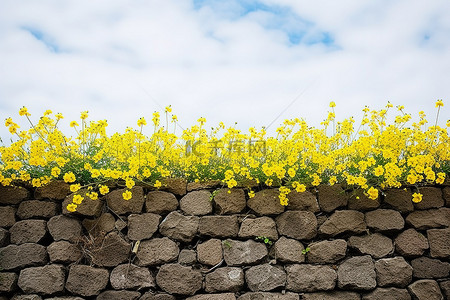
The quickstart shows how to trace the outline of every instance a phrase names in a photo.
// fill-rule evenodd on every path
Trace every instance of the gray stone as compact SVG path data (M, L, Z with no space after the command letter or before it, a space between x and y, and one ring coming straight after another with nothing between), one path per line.
M348 200L348 196L339 184L336 184L332 186L322 184L317 187L318 191L318 198L319 204L321 211L328 212L333 212L336 208L343 207L347 206Z
M61 296L63 297L58 297L46 298L46 300L84 300L84 298L72 296Z
M97 296L96 300L114 300L118 299L123 300L136 300L140 298L141 294L140 292L134 291L121 290L121 291L108 290L101 293Z
M410 295L406 289L392 288L376 288L375 290L370 293L367 294L362 297L362 300L411 300L411 296Z
M298 241L294 239L290 239L283 236L275 242L274 247L275 256L276 260L285 263L301 263L305 261L305 255L303 254L304 246Z
M146 211L147 212L158 214L166 214L176 210L178 206L178 201L175 196L171 193L162 191L152 191L147 194L145 205Z
M76 262L82 257L82 253L80 249L76 245L71 243L67 241L56 241L51 244L46 248L50 258L50 262L54 263L58 263L69 264Z
M378 197L375 199L371 199L367 196L366 195L364 191L360 189L353 191L348 201L348 209L353 210L363 211L367 211L377 209L380 205L380 198Z
M322 234L326 236L336 236L340 234L349 233L354 234L358 234L362 233L366 231L366 224L364 220L364 214L360 212L352 210L346 210L344 211L337 211L332 214L319 228L319 234Z
M177 258L179 253L179 249L176 243L166 237L162 238L156 238L149 240L142 241L136 254L137 258L137 264L140 266L149 266L158 265L175 261Z
M422 195L422 201L418 202L419 203L414 203L415 208L421 210L433 208L438 208L444 206L444 201L442 193L442 191L440 188L432 187L421 187L419 191Z
M410 257L421 256L429 247L428 240L422 234L411 228L401 233L396 237L394 241L395 247L395 251L399 254L406 257Z
M176 195L181 196L185 195L187 190L187 180L184 178L164 178L163 177L161 190L163 190L172 193Z
M354 292L342 291L330 291L326 292L308 293L303 293L302 298L302 300L360 300L361 298L359 294Z
M153 235L158 229L159 223L161 219L161 216L151 213L144 213L142 214L132 214L128 216L128 238L135 241L138 240L150 239Z
M206 241L197 245L197 258L199 263L211 266L214 266L220 263L223 259L222 242L217 239L210 239Z
M222 185L221 181L219 180L205 180L207 181L189 182L188 181L187 187L187 191L189 192L194 190L213 189L214 189Z
M447 280L439 282L439 285L441 289L442 293L444 297L444 299L450 299L450 280Z
M195 216L185 216L177 212L170 212L166 217L161 223L159 229L160 233L165 236L184 242L190 242L196 236L199 225L199 218Z
M419 278L429 279L438 278L444 278L449 277L450 271L450 263L441 261L437 259L433 259L426 257L420 257L410 261L413 269L413 273L414 277Z
M80 238L82 229L79 220L67 216L61 215L53 217L48 221L47 226L51 235L55 241L61 240L74 241Z
M224 259L228 266L233 266L250 265L258 263L263 260L267 256L268 252L265 244L259 243L255 241L251 240L245 241L245 242L233 240L228 239L228 240L222 242L222 246L224 255Z
M48 184L44 186L36 188L35 194L35 198L38 199L44 199L63 200L70 192L70 185L67 183L61 180L55 180L57 181L52 181Z
M364 290L370 290L376 288L376 274L375 270L374 265L370 256L366 255L367 256L363 256L353 257L348 259L339 265L338 270L338 287L341 289Z
M14 207L10 206L0 206L0 227L5 227L7 228L12 226L15 224L16 220L15 216L16 210Z
M178 259L178 263L184 265L192 265L196 263L197 261L197 255L195 251L194 250L184 249L180 251Z
M269 291L273 290L277 288L284 287L286 283L286 274L282 268L280 267L273 266L269 264L263 264L249 268L245 273L245 277L247 285L250 290L254 292L259 291Z
M280 293L260 292L250 292L244 294L237 299L240 300L298 300L300 299L298 294L287 292L289 293Z
M348 241L348 246L352 248L357 249L360 253L364 254L368 254L375 258L380 258L386 256L394 252L394 247L391 239L379 233L372 234L361 236L351 236Z
M212 212L212 202L211 198L212 196L210 192L206 190L201 190L199 191L193 191L186 194L180 201L180 208L185 214L190 215L196 215L200 216L202 215L206 215Z
M25 201L21 202L18 208L17 212L17 216L21 219L28 219L36 217L43 218L50 218L54 216L58 213L59 208L59 204L54 202L46 201L32 200L28 200L30 201Z
M338 239L330 241L323 241L315 242L309 245L310 250L307 253L307 261L310 263L321 263L319 264L335 263L342 259L346 256L347 246L347 242L342 239Z
M170 294L187 295L193 295L202 288L202 276L200 271L192 269L191 267L188 267L177 264L165 264L160 268L158 273L156 277L156 281L159 287L166 292Z
M39 294L49 295L64 291L65 279L65 273L64 266L60 265L56 265L52 264L41 267L34 267L21 270L18 280L18 286L26 293L30 294L34 293Z
M315 237L317 233L317 220L315 216L312 212L308 211L287 211L277 217L276 220L278 232L282 235L296 239L305 239L309 240Z
M155 281L153 277L148 268L142 267L137 266L133 264L121 264L116 267L111 271L110 278L111 286L115 289L119 290L124 289L135 289L139 290L145 288L155 287Z
M258 215L277 215L285 211L285 207L280 204L279 193L278 189L267 189L255 193L255 197L248 199L247 206L251 209Z
M414 211L414 208L412 200L412 194L410 190L402 189L390 189L386 191L385 190L385 195L384 202L390 205L393 209L403 213Z
M295 292L311 292L328 290L332 290L335 288L337 276L336 271L330 266L316 265L302 264L286 265L285 267L287 274L287 278L286 289Z
M404 228L405 222L403 218L399 212L394 210L388 209L379 209L365 213L365 221L368 227L374 231L383 232L393 232L401 230Z
M141 213L145 201L143 192L143 188L139 186L134 186L131 190L132 198L128 200L124 200L122 194L129 189L122 189L114 190L106 195L105 194L105 198L109 208L114 212L119 215L130 213Z
M450 258L450 228L443 229L433 229L427 230L427 236L430 248L430 253L431 257L436 258Z
M8 272L0 272L0 293L6 293L13 292L17 287L17 282L18 276L16 273Z
M40 296L35 294L30 294L32 295L15 295L10 299L13 300L42 300L42 296L41 298Z
M249 238L264 237L268 238L273 241L277 240L278 238L277 226L274 220L268 217L264 216L259 218L251 219L253 218L246 218L242 223L239 231L238 236L242 238Z
M288 200L288 207L287 205L288 210L294 210L309 211L315 213L320 211L319 205L316 197L311 192L307 191L301 192L297 192L296 190L292 190L287 196Z
M65 215L83 216L88 217L98 217L103 212L104 202L103 198L95 200L90 199L86 194L88 191L87 189L83 189L67 196L64 200L62 204L62 213ZM83 197L82 203L78 205L75 212L69 212L67 209L67 205L73 203L73 198L75 195L79 195Z
M109 213L102 213L99 218L91 219L84 219L82 222L83 227L93 236L97 236L103 233L108 233L114 230L116 221L113 215Z
M29 193L28 190L22 187L18 186L4 186L0 184L0 204L7 205L14 205L18 204L29 197Z
M0 248L5 246L5 245L9 244L9 231L5 229L1 228L0 229Z
M220 294L203 294L197 295L190 297L186 298L186 300L235 300L236 298L234 294L235 293L224 293Z
M242 290L244 285L244 273L241 268L233 267L222 267L224 268L219 268L212 272L206 275L205 280L205 291L209 293L220 292L238 292Z
M155 294L151 292L148 292L144 294L139 300L174 300L177 299L173 296L172 295L159 293Z
M404 288L411 282L413 273L413 268L407 263L403 257L398 256L398 257L389 258L381 259L375 262L375 268L377 275L377 279L378 285L382 287L391 286Z
M43 265L47 263L47 253L45 247L41 245L37 244L29 243L18 245L9 245L3 248L0 248L0 257L3 259L0 259L0 270L7 270L22 269L26 267Z
M413 299L422 300L442 300L444 299L439 287L438 283L434 280L426 279L422 280L420 280L413 282L410 286L409 284L408 289L410 293L413 297Z
M411 225L415 228L419 230L424 230L433 228L446 227L450 227L450 208L443 207L438 209L432 209L419 211L415 211L409 214L406 218L406 222Z
M43 220L24 220L15 223L9 230L11 243L15 244L32 243L39 243L45 236L47 232L47 228L46 224L47 222Z
M69 270L69 273L66 284L66 289L70 292L74 294L86 297L91 296L98 295L107 286L109 277L109 273L107 269L96 268L85 265L72 265Z
M221 238L233 237L237 237L239 230L239 226L236 214L231 216L204 216L200 218L199 227L199 235Z
M243 211L246 207L246 201L245 194L243 189L227 189L225 188L218 190L214 197L215 209L216 213L221 215L228 214L239 213Z
M131 245L115 232L110 232L112 233L107 234L100 247L92 251L92 261L96 266L112 267L116 266L128 260L130 253L131 249Z

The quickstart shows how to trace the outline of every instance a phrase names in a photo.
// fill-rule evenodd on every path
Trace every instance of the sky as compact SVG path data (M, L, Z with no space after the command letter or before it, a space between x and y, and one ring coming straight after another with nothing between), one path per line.
M338 121L353 116L359 121L365 104L374 109L382 109L388 101L395 105L404 105L415 120L419 111L424 110L430 122L434 124L436 100L442 99L445 105L440 112L440 125L450 118L450 2L446 0L401 0L397 1L377 0L308 1L304 0L138 0L132 1L110 0L83 1L77 0L0 0L0 121L12 117L24 129L28 129L27 121L18 115L18 110L26 105L35 123L47 108L66 116L61 128L70 136L72 129L66 125L72 120L79 120L80 112L89 110L89 120L105 119L109 122L108 133L124 132L126 127L137 127L136 122L141 116L150 121L153 113L171 105L179 120L179 130L194 125L199 117L206 117L208 126L216 126L220 121L245 131L250 127L274 129L287 118L303 118L312 126L318 126L326 117L330 100L336 103L336 117ZM12 136L1 123L0 136L6 142ZM143 133L152 134L149 126Z

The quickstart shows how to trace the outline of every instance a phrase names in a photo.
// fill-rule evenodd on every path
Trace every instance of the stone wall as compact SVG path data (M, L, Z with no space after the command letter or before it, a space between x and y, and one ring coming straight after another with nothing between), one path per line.
M416 204L411 203L411 191L407 189L388 190L376 201L368 199L361 193L350 193L338 185L324 186L302 193L289 193L289 207L279 205L277 189L260 190L250 200L243 189L222 189L214 182L204 184L186 183L183 179L166 180L164 189L157 191L137 186L133 188L133 199L126 201L122 199L122 188L111 186L111 192L99 200L85 200L74 214L64 208L71 200L68 184L57 182L35 190L25 187L0 187L0 299L122 299L161 300L171 299L212 300L291 299L365 299L449 299L450 287L450 187L422 187L423 201Z

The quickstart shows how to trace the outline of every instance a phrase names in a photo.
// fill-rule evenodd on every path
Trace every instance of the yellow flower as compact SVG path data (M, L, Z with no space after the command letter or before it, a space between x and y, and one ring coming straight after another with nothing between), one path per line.
M367 192L368 195L370 199L374 200L378 198L378 193L379 193L378 189L376 189L372 187L371 186Z
M88 118L88 111L83 111L82 113L81 111L80 119L84 120Z
M126 185L128 189L131 189L135 184L136 183L132 180L134 179L128 178L126 180Z
M333 108L337 106L336 105L334 101L331 101L329 105L329 107Z
M156 188L160 188L162 185L162 183L158 180L156 180L154 186Z
M75 121L71 121L70 123L70 127L75 127L80 125Z
M94 192L89 193L85 194L92 200L98 200L98 193Z
M442 100L437 100L435 104L435 107L440 107L444 106L444 104Z
M172 112L172 109L170 104L169 106L168 106L165 108L165 112L168 113Z
M23 107L19 110L19 115L22 116L29 116L32 114L28 113L28 112L27 108L25 106Z
M129 200L132 198L132 194L131 191L128 190L123 193L122 194L124 200Z
M383 175L384 174L384 170L382 166L381 165L377 167L374 170L374 175L378 177L379 176Z
M81 187L81 185L79 184L73 184L71 185L70 186L70 191L73 192L73 193L78 191Z
M69 212L75 212L77 207L77 205L73 203L71 203L66 206L68 207L66 207Z
M295 176L296 172L293 168L289 168L288 171L288 175L293 178Z
M137 122L137 124L139 127L147 125L147 123L144 117L141 117Z
M63 178L66 183L70 183L75 182L76 179L74 174L72 172L68 172L64 174Z
M413 196L412 202L413 201L414 203L418 203L422 201L422 196L424 196L420 193L413 193L412 197Z
M81 204L84 198L80 195L74 195L72 202L78 205Z
M64 118L62 114L61 113L57 113L55 116L56 119L59 120Z
M252 190L251 189L248 193L249 198L253 198L255 196L255 192Z
M439 184L443 184L445 180L446 174L442 172L438 172L440 173L437 173L438 178L436 179L436 183Z
M109 193L109 189L108 186L102 185L101 184L99 190L102 195L107 195L105 194Z
M91 174L91 177L94 178L98 178L101 174L101 172L97 169L92 169L90 170Z
M53 167L51 170L51 175L56 178L57 177L60 175L61 171L58 167Z

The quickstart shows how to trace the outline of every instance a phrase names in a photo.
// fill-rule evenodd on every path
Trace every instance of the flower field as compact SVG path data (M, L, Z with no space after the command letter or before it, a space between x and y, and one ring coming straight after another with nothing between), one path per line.
M65 121L63 116L48 110L35 122L25 107L20 109L19 114L28 124L25 131L11 118L6 118L5 125L13 136L11 145L0 147L0 181L3 186L11 185L18 181L27 182L37 188L55 180L62 180L71 184L70 189L75 193L83 188L87 190L85 196L95 200L109 192L108 183L112 180L117 181L128 189L122 194L125 201L132 197L131 188L138 183L160 188L165 177L183 177L190 181L220 180L229 189L246 182L278 188L281 205L288 205L287 194L294 189L301 192L312 186L340 183L355 189L363 189L369 198L376 199L385 188L411 186L416 190L411 201L421 202L420 186L443 184L450 173L450 142L448 134L449 120L444 128L437 126L442 100L437 100L436 105L436 116L429 124L424 113L420 112L417 121L400 106L394 107L389 103L382 110L363 109L362 122L356 123L354 117L337 122L334 111L335 104L331 102L327 118L322 123L320 128L309 127L303 119L285 120L273 137L268 136L265 129L249 128L247 133L221 123L215 127L207 127L205 118L199 118L197 124L177 134L177 118L168 106L162 114L155 112L150 122L140 117L135 128L127 128L124 133L106 134L107 121L88 121L88 112L82 112L79 120L69 122L74 131L70 134L62 133L58 125ZM83 200L83 196L75 195L67 208L73 212ZM248 196L253 198L254 192L249 184ZM389 124L389 113L397 114Z

